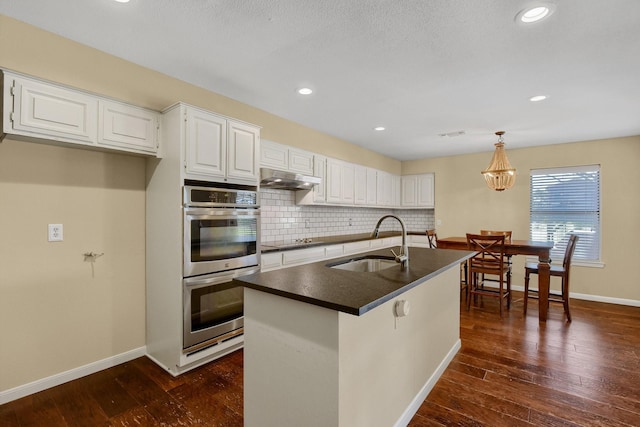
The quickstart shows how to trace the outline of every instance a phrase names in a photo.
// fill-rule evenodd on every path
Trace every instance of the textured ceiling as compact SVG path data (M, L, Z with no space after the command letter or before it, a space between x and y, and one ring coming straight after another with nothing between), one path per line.
M494 131L505 130L506 148L511 148L634 135L640 135L640 0L558 0L555 12L548 20L527 26L517 23L514 16L532 0L132 0L127 5L108 0L0 0L0 13L262 109L396 159L403 160L493 150ZM297 94L294 90L304 84L316 90L309 98ZM548 95L548 99L534 104L527 99L538 94ZM386 126L385 132L373 132L374 126ZM463 130L462 136L439 136Z

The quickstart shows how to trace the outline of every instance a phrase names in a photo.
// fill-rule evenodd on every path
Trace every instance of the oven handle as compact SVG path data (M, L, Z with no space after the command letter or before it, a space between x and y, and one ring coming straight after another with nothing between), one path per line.
M187 216L210 217L215 219L220 216L227 216L231 217L238 216L260 216L260 209L256 209L252 208L248 209L228 209L202 208L195 207L197 208L184 208L184 211Z
M186 278L183 279L184 287L189 288L213 285L228 282L232 280L233 278L257 273L260 271L260 267L256 267L252 268L232 271L230 272L214 273L201 276Z

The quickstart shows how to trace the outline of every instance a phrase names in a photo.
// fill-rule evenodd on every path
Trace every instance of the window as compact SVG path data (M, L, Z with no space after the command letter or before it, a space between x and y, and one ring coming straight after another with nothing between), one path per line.
M577 234L579 238L573 258L576 261L598 261L600 257L600 202L599 165L531 170L530 227L530 240L553 240L555 245L551 253L552 260L556 263L562 261L568 240L568 233Z

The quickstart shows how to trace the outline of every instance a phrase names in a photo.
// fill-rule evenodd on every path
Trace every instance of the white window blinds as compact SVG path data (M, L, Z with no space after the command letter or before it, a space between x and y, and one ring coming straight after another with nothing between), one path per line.
M554 263L561 263L568 240L568 233L577 234L579 238L573 258L574 260L591 261L597 261L600 257L600 200L599 165L531 170L530 227L530 239L554 241L555 245L551 253L551 257Z

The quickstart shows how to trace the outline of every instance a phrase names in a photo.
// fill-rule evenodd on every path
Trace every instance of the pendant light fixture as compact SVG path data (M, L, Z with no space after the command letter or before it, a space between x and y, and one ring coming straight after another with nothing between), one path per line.
M498 141L495 145L496 148L489 166L482 173L489 188L498 191L502 191L510 188L514 185L516 176L516 169L512 168L507 157L502 136L505 132L503 131L499 131L495 133L498 137Z

